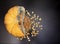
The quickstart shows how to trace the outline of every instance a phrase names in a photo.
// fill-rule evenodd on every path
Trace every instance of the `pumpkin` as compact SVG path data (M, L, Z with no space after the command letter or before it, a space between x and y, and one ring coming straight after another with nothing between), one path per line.
M9 9L4 18L4 22L6 29L12 35L16 37L24 37L26 32L28 32L31 26L31 23L29 17L27 17L26 15L24 15L25 14L25 8L21 6L15 6ZM25 30L22 29L22 26L25 28ZM24 17L24 20L21 18ZM24 23L22 24L22 23ZM24 16L23 15L24 15ZM25 32L25 33L24 32Z

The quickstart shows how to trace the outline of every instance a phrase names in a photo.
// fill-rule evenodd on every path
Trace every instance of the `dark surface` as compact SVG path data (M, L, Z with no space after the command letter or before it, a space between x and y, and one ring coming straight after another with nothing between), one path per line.
M60 36L59 38L60 33L59 35L60 30L59 26L60 28L60 12L59 8L60 4L60 1L56 0L0 0L0 43L4 43L5 44L7 43L14 44L12 43L16 44L14 43L19 44L56 44L54 43L58 44L58 43L60 39L59 40ZM4 24L4 17L8 10L10 8L14 6L16 6L17 5L24 6L29 12L34 11L38 16L39 14L41 18L42 16L42 24L44 29L41 31L40 32L38 36L34 38L31 38L31 42L27 42L27 40L23 40L23 41L18 40L7 32L5 27Z

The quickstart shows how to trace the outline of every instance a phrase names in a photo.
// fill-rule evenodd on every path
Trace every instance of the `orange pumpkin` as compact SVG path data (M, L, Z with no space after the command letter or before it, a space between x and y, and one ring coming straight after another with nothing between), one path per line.
M10 8L6 14L4 19L4 23L6 27L8 32L14 36L17 37L24 37L24 33L23 33L21 25L22 21L22 16L24 15L21 15L26 13L25 12L25 8L23 6L22 9L24 9L22 13L22 14L18 13L20 12L20 7L22 6L15 6L11 8ZM27 33L27 31L29 31L30 26L31 28L31 23L29 18L26 16L24 16L24 24L23 25ZM17 16L21 17L20 18L20 20L17 19ZM28 22L28 23L27 24L27 22Z

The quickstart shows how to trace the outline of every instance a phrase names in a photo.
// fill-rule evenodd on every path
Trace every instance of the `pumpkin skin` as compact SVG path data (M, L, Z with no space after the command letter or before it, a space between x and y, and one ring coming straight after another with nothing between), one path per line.
M20 6L15 6L9 9L8 12L6 14L4 19L4 24L5 24L6 28L9 33L12 34L13 36L15 36L15 37L24 37L24 33L22 32L21 25L20 26L17 19L17 16L19 14L19 8ZM29 28L31 25L30 25L30 21L29 18L27 16L24 17L24 26L27 32ZM21 18L20 19L21 20ZM21 21L20 22L21 23ZM28 21L26 22L26 21ZM25 11L25 10L24 11ZM28 23L27 23L28 22Z

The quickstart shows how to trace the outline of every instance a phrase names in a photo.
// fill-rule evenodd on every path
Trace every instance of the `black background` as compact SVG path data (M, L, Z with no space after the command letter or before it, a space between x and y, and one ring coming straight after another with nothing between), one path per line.
M59 44L59 39L60 41L59 37L60 33L59 35L60 30L59 26L60 28L60 12L59 8L60 4L60 1L56 0L0 0L0 43L4 43L5 44L7 43L14 44L12 43L16 44L14 43L19 44ZM31 38L31 42L26 41L28 40L24 40L22 41L18 40L7 32L5 27L4 24L4 17L7 12L9 9L10 8L14 6L17 6L15 5L24 6L31 14L31 11L33 11L38 15L41 17L42 17L42 23L41 23L43 26L43 30L41 31L40 32L38 36L33 38Z

